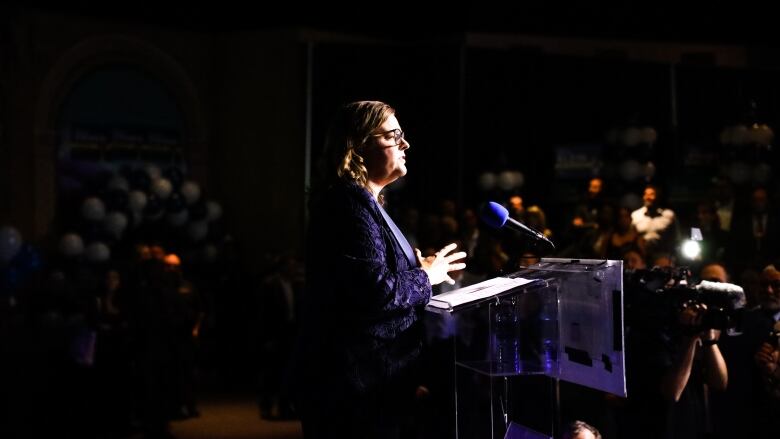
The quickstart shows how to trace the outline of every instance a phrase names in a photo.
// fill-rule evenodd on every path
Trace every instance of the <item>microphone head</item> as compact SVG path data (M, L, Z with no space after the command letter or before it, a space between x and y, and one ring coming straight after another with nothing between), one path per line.
M725 296L733 305L735 309L743 308L746 304L746 297L743 288L737 285L729 283L714 282L702 280L695 288L700 291L708 292L714 294Z
M509 215L508 211L505 207L498 203L490 201L480 210L480 218L488 225L493 228L498 229L504 226Z

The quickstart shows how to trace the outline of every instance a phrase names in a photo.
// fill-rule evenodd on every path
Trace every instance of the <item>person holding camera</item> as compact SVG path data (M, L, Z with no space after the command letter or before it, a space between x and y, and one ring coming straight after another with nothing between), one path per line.
M629 282L630 294L627 315L627 343L626 350L628 398L616 418L620 437L645 438L706 438L710 430L707 407L708 389L724 390L729 382L726 364L718 346L720 332L707 317L708 308L704 301L692 300L680 301L679 296L687 292L687 284L670 285L668 280L663 288L631 289L635 283ZM654 272L649 272L648 284L654 282Z
M697 333L696 330L701 328L702 320L707 308L705 304L695 303L687 303L680 313L678 321L683 329L678 343L677 358L672 362L672 366L665 375L661 387L661 392L667 399L679 402L694 370L694 363L699 363L703 372L706 384L718 390L723 390L727 387L728 377L726 364L717 345L721 330L713 329L706 329Z

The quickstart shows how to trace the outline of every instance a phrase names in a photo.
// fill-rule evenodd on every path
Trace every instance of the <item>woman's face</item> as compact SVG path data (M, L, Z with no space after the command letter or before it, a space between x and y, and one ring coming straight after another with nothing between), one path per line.
M405 151L411 146L404 138L397 119L394 115L390 115L380 127L375 131L375 135L366 143L364 156L368 175L368 180L379 185L384 186L407 174ZM401 137L397 139L397 133L401 133Z

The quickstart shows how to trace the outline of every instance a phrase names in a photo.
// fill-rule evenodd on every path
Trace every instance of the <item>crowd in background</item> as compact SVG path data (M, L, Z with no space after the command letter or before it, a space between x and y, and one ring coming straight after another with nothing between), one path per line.
M263 265L249 273L240 265L238 249L221 252L218 262L208 267L183 265L176 254L152 243L138 243L127 259L97 268L53 263L28 282L12 303L3 300L0 318L0 371L4 383L1 431L21 432L21 436L53 435L60 431L76 432L79 437L119 437L142 430L150 437L165 437L167 421L198 416L197 397L202 382L255 390L261 417L287 420L295 415L284 395L287 366L297 328L301 291L306 277L301 255L286 254L268 255ZM513 218L543 233L558 246L554 252L542 242L486 228L479 218L479 206L460 206L446 199L425 208L386 205L409 241L426 256L453 241L468 254L466 270L452 274L457 284L436 287L434 295L525 267L546 256L624 260L625 270L688 265L699 278L740 284L746 292L748 308L778 320L778 250L777 195L760 186L739 194L727 180L717 180L690 212L676 212L664 202L662 187L644 187L642 207L621 205L622 194L611 194L604 179L594 178L582 184L582 198L572 206L547 205L554 214L566 216L560 227L551 226L542 205L525 205L522 193L507 194L503 201ZM734 431L752 422L776 423L749 411L755 402L778 409L778 351L754 336L750 343L723 343L731 377L727 396L713 395L713 411L733 407L733 401L754 401L740 409L745 420L732 417L712 418ZM678 250L682 241L690 236L691 226L700 229L702 253L695 259L685 259ZM43 412L51 422L35 422ZM752 393L756 384L763 394Z

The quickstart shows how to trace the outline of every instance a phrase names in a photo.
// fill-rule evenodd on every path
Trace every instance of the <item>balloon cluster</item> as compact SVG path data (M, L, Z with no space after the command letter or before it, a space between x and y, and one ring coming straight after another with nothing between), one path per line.
M721 173L729 178L733 182L738 185L750 183L761 184L765 184L770 181L772 174L772 166L766 163L755 163L751 164L744 161L738 160L722 166Z
M770 145L774 138L774 133L771 127L765 124L754 123L749 125L743 124L732 125L724 127L719 136L720 141L722 145L744 146L753 144L763 146Z
M497 174L490 172L485 172L479 176L478 183L480 188L485 191L490 191L496 188L496 187L503 191L510 191L521 188L524 183L524 176L521 172L513 170L506 170Z
M772 168L768 163L772 163L774 132L767 124L752 123L750 124L738 124L727 126L720 133L720 143L724 149L725 155L729 160L721 166L721 174L726 176L738 185L750 183L759 184L766 184L772 179Z
M163 230L167 238L184 238L194 245L202 245L209 234L210 227L222 216L222 209L219 203L204 198L199 184L186 178L180 168L173 166L163 170L151 163L143 167L125 168L106 179L107 183L94 194L83 198L79 207L79 222L59 238L59 253L67 259L84 258L91 263L103 263L111 259L114 244L123 240L140 228ZM167 236L172 228L174 233Z
M38 250L30 244L24 242L21 234L15 227L9 226L3 226L0 230L0 295L13 294L23 281L36 271L42 267L42 259Z
M654 145L659 137L654 127L648 126L641 127L633 126L622 128L612 128L606 132L605 138L608 144L615 145L620 145L631 148L643 145Z

